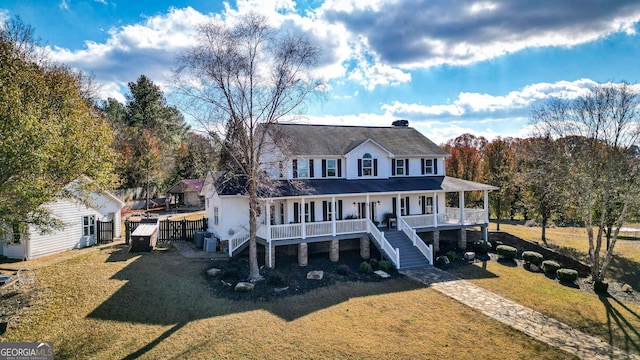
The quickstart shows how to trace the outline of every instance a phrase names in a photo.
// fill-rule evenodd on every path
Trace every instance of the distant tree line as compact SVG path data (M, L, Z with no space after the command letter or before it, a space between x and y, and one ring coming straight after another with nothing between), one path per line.
M206 136L190 130L182 114L174 107L168 105L163 93L147 76L141 75L136 82L129 82L125 105L112 98L102 102L99 106L106 116L115 132L114 149L120 157L115 169L121 180L120 188L144 187L148 195L165 189L180 179L193 178L204 178L209 170L214 170L218 158L212 143Z

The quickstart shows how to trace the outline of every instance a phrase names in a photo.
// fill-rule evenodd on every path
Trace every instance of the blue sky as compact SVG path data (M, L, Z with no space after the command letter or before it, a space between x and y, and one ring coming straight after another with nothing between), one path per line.
M299 1L285 0L199 1L49 0L4 0L0 5L0 19L17 16L35 28L36 34L49 48L52 58L93 75L101 85L100 96L124 100L126 84L145 74L170 94L170 77L177 54L191 44L196 26L214 18L227 22L252 9L265 14L274 26L307 32L322 49L322 72L330 86L326 101L310 103L304 122L358 125L389 125L394 119L403 118L438 144L466 132L491 138L498 136L527 136L530 109L551 97L573 98L597 82L625 80L634 84L640 81L640 1L566 0L475 1L318 0Z

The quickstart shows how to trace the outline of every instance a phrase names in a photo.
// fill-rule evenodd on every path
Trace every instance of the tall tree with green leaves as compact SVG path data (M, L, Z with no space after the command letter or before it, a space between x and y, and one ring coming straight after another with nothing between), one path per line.
M593 280L599 283L603 282L613 256L616 243L620 229L628 218L630 208L638 201L637 195L640 188L638 159L635 152L640 138L640 98L638 92L628 84L623 82L616 84L600 84L593 87L584 95L574 100L552 100L532 112L532 120L538 131L542 136L562 140L562 155L567 163L567 184L565 188L585 225L589 244L589 263ZM602 253L603 237L610 216L616 219L609 249Z
M0 224L33 224L44 230L58 224L41 205L59 196L72 196L65 187L73 181L85 176L94 180L75 190L74 197L87 201L89 192L111 187L116 179L113 174L114 154L110 147L113 139L113 131L89 98L84 76L64 66L52 63L39 53L33 35L33 30L18 19L11 19L0 27L0 139Z
M308 96L318 91L321 83L311 74L320 54L318 48L303 36L276 32L269 24L265 17L256 13L250 13L239 18L232 26L219 20L201 26L198 31L197 44L179 58L180 66L177 76L184 80L180 90L185 98L193 101L187 105L197 113L197 118L219 144L229 150L230 157L240 176L246 180L246 194L249 199L249 263L251 279L260 279L256 242L257 220L260 209L258 191L264 191L272 183L263 170L265 155L275 150L268 144L281 140L271 131L270 125L283 121L299 112ZM235 140L226 142L225 128L238 132ZM190 86L195 78L201 84L197 87ZM230 120L232 125L225 126Z

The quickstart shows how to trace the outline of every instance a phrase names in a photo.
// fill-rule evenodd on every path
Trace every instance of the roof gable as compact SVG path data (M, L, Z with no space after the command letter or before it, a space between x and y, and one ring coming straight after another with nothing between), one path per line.
M346 155L352 152L356 151L360 148L367 145L368 144L372 144L377 147L383 151L388 153L390 155L395 155L392 153L377 142L369 138L368 139L359 144L352 149L350 149L347 153L343 154Z
M414 128L402 126L381 127L292 124L269 124L269 131L277 132L279 136L283 136L289 139L288 149L293 155L310 156L326 156L345 155L369 139L390 153L399 156L448 156L450 155Z

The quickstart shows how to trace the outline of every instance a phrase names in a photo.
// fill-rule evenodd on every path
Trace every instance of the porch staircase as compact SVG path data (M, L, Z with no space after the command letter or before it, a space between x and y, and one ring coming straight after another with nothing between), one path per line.
M399 248L400 262L399 270L422 268L430 266L429 262L421 252L414 245L404 232L400 231L391 230L384 233L384 235L393 248Z

